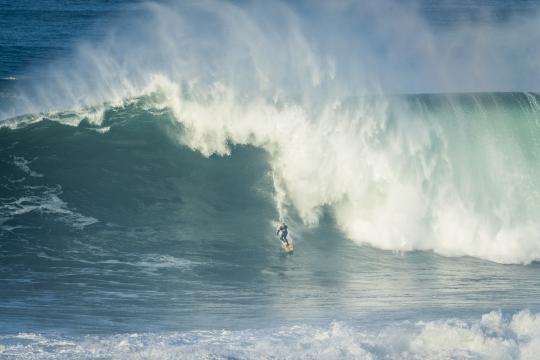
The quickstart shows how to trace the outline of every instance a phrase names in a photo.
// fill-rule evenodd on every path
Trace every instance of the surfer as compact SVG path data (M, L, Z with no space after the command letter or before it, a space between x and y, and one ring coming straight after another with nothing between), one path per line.
M288 247L289 243L287 239L288 232L288 228L286 224L285 223L281 223L283 224L278 228L277 233L278 236L281 231L281 233L280 240L286 244Z

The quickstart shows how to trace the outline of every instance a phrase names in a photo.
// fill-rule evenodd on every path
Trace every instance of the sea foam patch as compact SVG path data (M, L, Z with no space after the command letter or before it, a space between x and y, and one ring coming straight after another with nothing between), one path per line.
M503 316L500 311L494 311L474 320L450 319L433 321L401 322L388 325L380 329L360 327L342 322L333 322L325 326L297 325L268 329L230 331L226 330L192 331L162 334L150 333L116 334L108 337L100 336L67 337L27 333L0 336L0 357L28 359L75 359L101 358L128 359L132 358L157 359L196 358L229 359L432 359L534 359L540 346L540 314L525 310L508 317Z
M62 191L60 186L49 187L47 186L25 186L29 194L16 199L4 199L0 204L0 226L8 221L27 214L34 213L45 215L52 215L58 220L78 229L82 229L100 221L92 217L83 215L72 209L60 197Z

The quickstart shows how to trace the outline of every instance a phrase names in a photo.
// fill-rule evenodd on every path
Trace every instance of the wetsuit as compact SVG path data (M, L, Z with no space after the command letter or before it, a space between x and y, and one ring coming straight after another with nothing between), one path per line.
M280 240L288 245L287 234L288 236L288 229L287 225L281 225L277 232L278 236L280 231L281 231L281 233Z

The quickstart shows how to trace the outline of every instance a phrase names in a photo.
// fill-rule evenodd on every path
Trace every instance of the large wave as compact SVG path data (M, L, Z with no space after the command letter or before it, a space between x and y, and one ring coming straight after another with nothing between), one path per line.
M527 62L517 68L512 65L515 55L537 56L523 41L531 41L523 34L538 34L536 18L495 26L485 25L461 27L448 32L433 32L416 14L416 9L385 2L380 5L345 3L338 5L317 4L306 17L298 16L304 10L282 4L241 6L210 1L198 3L148 5L138 18L124 21L103 45L83 44L69 65L64 60L51 65L43 82L26 87L2 112L6 125L20 123L12 117L28 111L35 114L65 109L90 109L88 119L100 125L102 109L117 106L146 95L150 109L166 109L184 130L177 134L182 143L206 155L229 155L231 145L251 145L265 150L273 173L275 200L282 220L296 214L308 225L316 225L322 212L330 209L343 233L353 241L384 249L403 251L421 249L453 256L469 255L504 263L528 263L540 258L539 193L540 117L537 93L459 95L387 96L389 92L425 91L524 90L538 86L538 78L524 76L537 66ZM479 72L478 65L500 49L501 42L511 47ZM398 21L368 21L385 13L399 13ZM454 43L466 37L471 45L466 52ZM419 41L406 42L413 33ZM40 117L22 117L29 123ZM404 71L413 65L413 75Z

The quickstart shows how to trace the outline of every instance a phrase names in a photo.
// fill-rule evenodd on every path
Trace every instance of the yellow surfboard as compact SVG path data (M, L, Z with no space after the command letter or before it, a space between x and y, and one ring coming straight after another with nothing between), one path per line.
M289 240L289 241L288 245L284 244L282 244L282 249L287 253L292 253L294 251L294 247L292 241L293 240Z

